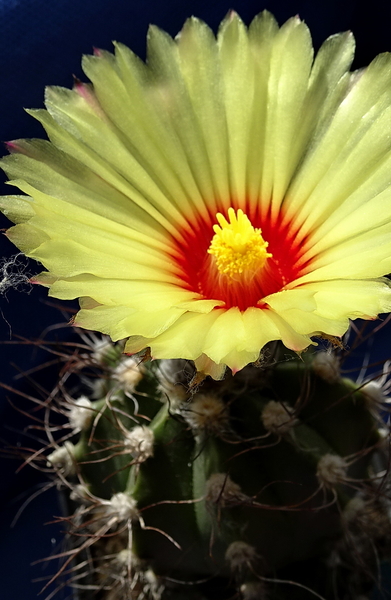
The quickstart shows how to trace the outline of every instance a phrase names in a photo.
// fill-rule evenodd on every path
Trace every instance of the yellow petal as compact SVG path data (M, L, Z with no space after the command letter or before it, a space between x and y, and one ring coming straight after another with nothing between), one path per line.
M295 16L280 27L266 10L247 27L232 10L221 24L216 37L206 24L191 17L175 39L153 26L148 33L147 63L142 62L126 47L116 42L114 55L104 51L83 59L83 67L92 84L76 83L73 91L56 87L46 90L46 110L30 111L43 125L51 141L19 140L8 144L12 155L3 160L3 167L19 188L31 197L6 197L0 207L17 225L9 230L8 237L29 256L42 263L47 270L34 279L49 288L51 296L65 299L80 298L81 309L76 318L76 324L126 340L126 352L138 352L149 346L153 358L182 358L194 360L198 369L218 379L227 366L236 371L257 360L266 343L278 339L291 350L303 351L316 335L342 335L353 318L375 319L379 313L391 310L390 285L382 277L391 271L391 57L382 54L365 71L349 73L355 44L351 34L338 34L325 41L314 60L309 28ZM261 261L236 256L235 269L222 270L213 244L216 222L224 223L231 214L241 214L264 249ZM230 236L229 251L244 252L244 233L235 231Z

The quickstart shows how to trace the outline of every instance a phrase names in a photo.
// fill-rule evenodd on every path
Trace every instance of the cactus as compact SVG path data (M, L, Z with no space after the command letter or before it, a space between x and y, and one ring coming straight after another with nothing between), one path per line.
M83 395L61 391L55 402L67 416L66 435L47 451L46 464L69 492L68 536L71 547L62 569L71 573L70 582L76 587L78 599L131 600L287 599L315 598L357 598L372 588L379 556L386 555L390 528L385 474L385 442L379 420L381 387L374 382L360 386L341 376L337 354L324 351L307 353L300 358L276 345L271 346L268 359L222 381L198 380L191 362L182 360L143 361L142 357L127 357L122 354L123 344L88 338L90 349L74 367Z
M114 55L100 49L82 62L91 85L76 80L72 91L53 86L46 91L46 109L31 113L43 124L51 141L15 140L6 144L11 154L2 161L7 174L27 196L5 197L0 207L16 224L7 235L25 255L41 262L46 270L32 280L50 288L50 296L65 300L80 298L80 310L72 321L77 326L109 337L80 333L85 344L69 358L62 382L44 408L66 415L66 434L56 438L45 414L48 449L36 454L69 494L68 535L71 544L59 573L68 573L81 599L105 600L293 600L311 596L325 600L362 600L376 582L378 562L389 553L390 526L385 427L380 423L385 398L380 384L348 381L340 375L342 351L304 352L318 337L336 342L347 332L350 319L372 320L391 310L391 288L386 276L391 270L390 97L391 56L381 54L364 72L350 72L355 43L349 33L330 37L315 56L307 26L295 17L280 28L271 14L263 11L247 28L236 13L229 12L216 35L199 19L189 19L175 40L156 28L150 29L146 64L138 60L127 47L116 43Z

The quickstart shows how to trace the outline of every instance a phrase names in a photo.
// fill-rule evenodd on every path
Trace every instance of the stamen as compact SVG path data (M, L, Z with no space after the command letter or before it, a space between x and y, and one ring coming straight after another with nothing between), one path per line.
M217 269L222 274L226 275L229 279L236 280L240 279L244 276L251 276L263 267L267 259L273 255L266 251L268 244L262 237L260 229L254 228L248 218L240 208L236 211L231 206L228 210L229 223L221 213L217 213L216 217L219 223L213 226L215 234L207 251L210 254L214 256Z
M304 272L306 267L301 261L302 244L296 242L297 230L292 222L288 221L282 226L283 212L275 219L269 213L262 216L255 209L251 213L251 221L243 209L230 207L227 213L217 214L214 227L208 212L204 219L189 220L187 227L180 231L181 240L173 239L173 252L170 258L179 268L184 288L202 295L204 299L223 300L225 308L237 307L241 312L251 307L260 307L260 303L264 297L280 291L290 282L298 278Z

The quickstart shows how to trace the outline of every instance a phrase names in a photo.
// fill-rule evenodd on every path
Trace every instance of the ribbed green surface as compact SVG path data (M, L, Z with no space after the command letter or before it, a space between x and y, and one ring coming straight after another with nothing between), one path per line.
M77 452L84 452L84 459L79 460L82 473L93 494L105 498L124 490L136 500L141 519L133 525L132 541L134 553L159 575L184 582L207 581L214 576L226 578L227 590L234 580L225 554L230 544L237 541L245 542L254 548L264 576L270 577L298 566L298 577L305 581L312 577L299 575L306 563L320 565L342 533L341 510L356 493L355 485L337 484L331 490L321 486L316 474L318 459L327 454L344 456L349 464L348 478L368 479L372 447L378 440L377 427L363 396L351 381L340 379L335 383L328 383L313 373L309 359L305 362L295 359L259 371L259 377L245 381L233 378L227 383L206 381L198 392L217 396L223 401L229 419L221 430L193 430L183 416L192 412L197 394L183 403L184 411L172 409L171 402L164 402L168 392L160 393L156 381L156 364L145 374L134 397L123 395L108 406L99 400L94 406L102 411L93 426L93 442L88 441L92 430L84 432ZM146 425L155 433L154 455L139 464L132 464L132 457L124 451L121 428L130 429L138 424ZM262 423L261 414L271 401L284 403L297 420L290 431L280 436L266 431ZM207 496L208 482L214 474L221 474L221 481L232 481L240 487L238 498L224 502L225 486L212 502ZM202 583L199 588L192 586L190 598L213 598ZM302 598L295 587L286 597L283 585L274 598ZM175 594L169 586L164 595L167 600L187 598L185 591ZM243 581L255 578L247 566L241 575ZM325 573L324 564L319 572Z

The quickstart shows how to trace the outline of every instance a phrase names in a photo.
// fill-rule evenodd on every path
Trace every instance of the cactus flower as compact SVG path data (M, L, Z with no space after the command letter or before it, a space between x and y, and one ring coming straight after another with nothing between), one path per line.
M342 336L352 318L372 319L391 309L391 292L385 275L391 271L391 55L380 55L362 72L350 72L355 43L350 33L331 36L314 56L309 29L296 17L279 28L271 14L264 11L247 28L234 12L222 21L217 38L205 23L191 17L175 40L157 28L150 28L146 65L122 44L115 44L115 54L100 50L82 60L90 85L76 81L73 91L53 86L46 91L46 110L28 111L43 124L50 140L18 140L7 144L11 153L2 163L7 174L26 195L2 198L2 209L17 225L7 232L13 243L47 269L34 280L50 288L50 295L63 299L80 298L81 309L74 320L79 326L109 334L113 340L127 339L125 351L132 354L149 347L152 357L193 359L200 370L218 379L227 365L234 372L257 359L267 341L282 340L286 347L300 352L311 344L313 336Z

